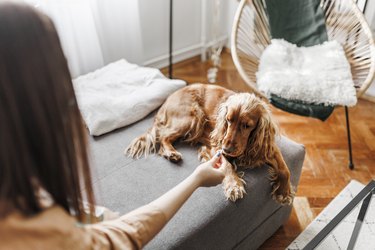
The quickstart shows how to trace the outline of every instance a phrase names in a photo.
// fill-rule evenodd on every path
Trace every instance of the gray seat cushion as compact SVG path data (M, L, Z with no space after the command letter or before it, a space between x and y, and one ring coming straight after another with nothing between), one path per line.
M303 116L316 118L322 121L325 121L331 115L334 110L334 106L326 106L323 104L310 104L299 101L288 100L284 98L271 94L271 96L270 100L271 104L278 108L287 112Z
M282 207L270 198L271 189L267 173L267 166L253 170L246 170L244 178L247 183L246 189L248 193L244 199L233 203L225 199L221 185L215 187L198 189L169 223L145 248L149 249L254 249L258 247L277 230L280 225L288 218L291 208L290 206ZM180 142L176 147L183 155L183 161L179 164L174 164L159 156L153 155L138 160L134 160L124 156L123 151L132 139L146 131L152 125L153 113L146 118L135 124L100 137L90 138L91 154L93 169L93 180L99 204L121 213L126 213L155 199L179 183L191 173L199 163L197 156L197 148ZM298 184L305 153L303 146L283 137L278 142L285 160L291 171L293 186Z

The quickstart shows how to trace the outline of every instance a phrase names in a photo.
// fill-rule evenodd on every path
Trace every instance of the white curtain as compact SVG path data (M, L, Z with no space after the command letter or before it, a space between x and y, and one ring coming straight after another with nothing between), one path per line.
M52 18L58 31L64 52L67 58L72 75L74 77L90 72L118 59L124 58L131 62L137 63L141 63L143 59L142 50L142 41L140 25L138 0L41 0L24 0L44 12Z
M142 63L144 55L142 53L143 42L141 34L140 13L138 0L91 0L91 4L100 42L102 46L103 56L105 64L119 59L124 58L133 63Z

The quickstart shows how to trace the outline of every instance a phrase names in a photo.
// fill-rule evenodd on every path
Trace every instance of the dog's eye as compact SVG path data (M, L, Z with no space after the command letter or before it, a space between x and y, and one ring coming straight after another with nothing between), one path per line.
M243 125L242 123L242 127L245 129L247 129L251 127L249 125L244 123Z

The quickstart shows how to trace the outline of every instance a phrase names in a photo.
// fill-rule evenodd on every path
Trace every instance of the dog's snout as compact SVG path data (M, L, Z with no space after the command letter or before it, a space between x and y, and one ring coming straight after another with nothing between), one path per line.
M223 147L224 154L225 153L231 153L236 149L232 146L228 146L230 147Z

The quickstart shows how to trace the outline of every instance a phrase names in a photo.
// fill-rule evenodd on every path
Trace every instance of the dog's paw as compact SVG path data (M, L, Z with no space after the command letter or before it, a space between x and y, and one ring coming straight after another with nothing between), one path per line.
M231 186L227 188L224 192L227 199L233 202L234 202L239 199L242 199L246 193L245 188L243 186L239 186L235 185L237 186Z
M233 202L234 202L239 199L242 199L246 193L246 191L244 187L245 181L241 178L237 176L232 177L232 176L225 178L223 182L224 193L227 199Z
M272 197L274 200L282 205L291 205L293 201L295 194L295 193L290 185L288 187L288 185L284 188L280 187L280 183L276 182L275 181L272 185Z
M202 146L198 151L198 160L201 162L206 162L210 160L211 158L210 150L205 146Z
M170 151L168 152L164 152L163 156L170 161L175 162L179 162L182 158L182 157L181 153L180 153L176 151Z
M208 161L207 158L203 157L200 155L198 155L198 158L199 162L203 163Z
M294 197L292 194L290 194L285 196L281 195L273 195L273 198L274 200L282 205L292 205L292 204Z

